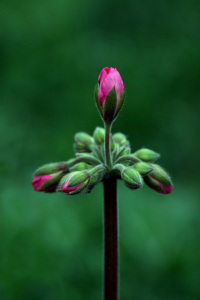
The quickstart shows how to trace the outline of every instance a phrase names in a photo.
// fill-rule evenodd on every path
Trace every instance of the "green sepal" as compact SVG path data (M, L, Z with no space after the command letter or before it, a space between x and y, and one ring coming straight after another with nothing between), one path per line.
M167 194L166 193L164 189L160 184L159 186L159 183L150 176L152 175L147 175L149 176L145 176L144 179L145 183L151 188L157 191L158 191L163 194Z
M85 171L73 171L75 172L71 172L62 177L57 188L57 191L62 191L62 187L65 182L71 177L68 184L68 187L71 187L76 186L86 181L90 178L90 175Z
M70 195L76 195L84 191L86 187L87 187L89 183L89 179L85 181L83 185L82 185L78 188L75 190L68 193L68 195L72 196Z
M115 111L116 111L117 101L117 96L116 92L115 87L113 87L108 94L104 102L103 111L103 117L104 121L108 124L111 124L114 119Z
M160 166L156 164L151 164L152 168L153 166L153 170L150 175L150 176L159 182L164 185L171 186L172 184L171 178L170 177L164 169Z
M99 88L99 84L96 84L95 89L95 97L97 108L99 111L102 118L103 118L103 110L100 104L100 102L98 96Z
M56 186L60 180L63 176L63 172L62 171L58 173L48 180L42 184L38 190L38 191L49 188L53 186Z
M145 176L149 174L153 169L153 167L148 164L141 162L137 162L139 163L134 164L134 169L135 169L143 176Z
M57 163L52 163L46 164L42 166L35 171L33 175L33 177L44 175L48 175L51 174L59 172L57 171L66 170L67 172L68 168L68 163L66 162L59 162Z
M113 174L119 178L120 179L121 179L121 175L122 173L127 167L122 164L116 164L112 170L112 174Z
M114 118L116 118L116 117L121 109L122 109L122 107L124 103L126 94L125 89L126 88L124 88L121 93L121 95L119 103L114 115Z
M143 161L148 162L153 162L159 158L160 156L161 155L157 153L152 150L145 148L143 148L139 150L134 153L134 155Z

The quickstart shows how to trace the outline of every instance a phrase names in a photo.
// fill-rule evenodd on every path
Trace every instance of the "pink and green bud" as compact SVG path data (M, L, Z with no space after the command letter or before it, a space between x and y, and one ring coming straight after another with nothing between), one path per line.
M66 170L68 169L68 163L66 162L59 162L57 163L52 163L46 164L37 169L34 173L34 177L43 175L47 175L51 174L56 173L59 171Z
M158 159L160 155L157 153L149 149L143 148L141 149L136 152L135 153L134 155L140 159L146 162L153 162Z
M155 164L152 164L153 170L149 175L144 178L145 181L148 186L156 191L156 192L164 194L168 194L171 193L172 189L172 182L170 176L159 166Z
M134 166L133 166L135 170L136 170L141 174L139 175L145 176L149 174L153 169L154 168L150 165L142 162L137 162L139 163L134 164Z
M116 68L109 68L105 67L101 72L98 79L98 85L96 89L95 94L97 106L100 112L102 117L106 123L110 124L114 120L122 106L125 98L125 94L124 85L120 75Z
M105 129L103 128L97 127L94 132L93 136L94 140L97 145L102 145L104 143L105 137Z
M59 183L60 180L62 176L62 172L57 173L59 174L46 175L33 177L35 178L32 180L32 184L35 191L42 192L55 192Z
M90 175L86 172L82 171L77 171L68 174L62 178L59 185L60 191L67 193L69 195L73 195L77 194L81 192L86 188L89 183L90 179Z
M75 151L79 153L87 152L91 152L91 147L93 143L94 142L92 137L88 134L84 132L80 132L75 135Z
M133 190L133 189L137 189L141 187L143 183L143 180L139 172L132 167L127 167L129 168L124 169L121 175L123 181L127 187Z

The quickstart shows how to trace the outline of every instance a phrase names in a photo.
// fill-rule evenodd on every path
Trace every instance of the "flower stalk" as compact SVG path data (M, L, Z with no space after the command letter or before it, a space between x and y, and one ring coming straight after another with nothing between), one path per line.
M115 177L111 177L104 181L104 300L118 300L118 225L117 202L117 181Z

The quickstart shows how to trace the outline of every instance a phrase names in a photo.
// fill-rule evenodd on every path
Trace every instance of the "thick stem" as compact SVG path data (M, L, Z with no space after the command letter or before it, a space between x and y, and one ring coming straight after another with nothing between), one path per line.
M104 300L118 300L118 227L117 204L117 182L116 178L110 178L104 181Z
M111 124L106 124L105 122L105 150L106 164L109 169L111 169L111 164L112 166L111 162L110 147L110 136L111 128Z

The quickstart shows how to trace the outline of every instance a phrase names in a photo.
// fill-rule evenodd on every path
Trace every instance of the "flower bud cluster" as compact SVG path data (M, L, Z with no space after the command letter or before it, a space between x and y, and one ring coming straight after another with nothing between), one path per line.
M35 171L32 184L35 191L50 192L60 191L70 195L74 195L84 191L88 194L99 183L110 177L114 177L123 181L125 185L132 190L138 189L145 183L154 190L160 193L167 194L171 192L172 188L172 183L170 177L164 169L154 162L159 158L159 154L149 149L143 148L131 154L131 148L126 136L122 133L116 133L112 135L107 131L111 126L123 105L125 97L125 91L123 82L119 73L115 68L104 68L100 73L95 91L96 103L105 125L105 129L100 127L96 128L92 136L84 132L80 132L75 135L75 144L74 142L75 157L65 162L52 163L44 165Z

